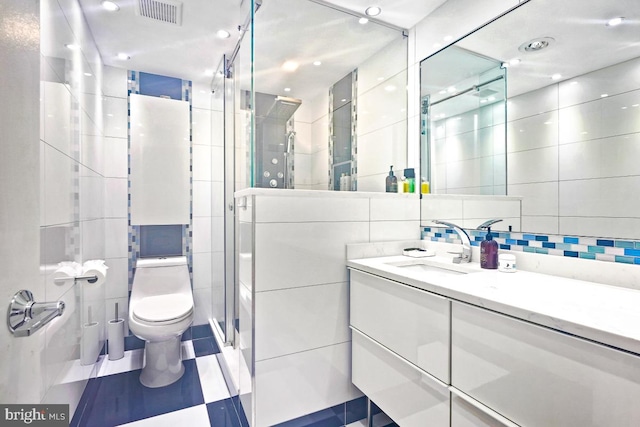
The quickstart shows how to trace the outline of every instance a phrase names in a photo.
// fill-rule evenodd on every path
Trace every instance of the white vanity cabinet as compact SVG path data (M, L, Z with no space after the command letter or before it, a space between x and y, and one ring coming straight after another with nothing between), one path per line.
M352 382L399 425L405 427L448 427L450 423L450 414L449 391L448 386L408 362L390 350L353 328L352 341Z
M350 323L352 330L352 382L401 426L450 426L449 382L450 334L450 300L415 288L352 269L350 279Z
M452 302L452 386L523 427L571 427L608 426L623 427L640 426L640 357L602 345L464 303Z
M486 287L510 316L474 297L479 289L471 283L468 294L460 291L460 281L450 284L457 292L451 292L444 281L437 285L423 284L411 278L406 279L412 286L401 282L400 276L391 274L393 281L375 274L379 271L365 266L365 271L350 267L350 323L352 330L352 382L400 426L500 427L640 427L640 355L592 340L598 336L606 337L605 331L619 329L618 320L603 317L607 310L589 309L587 319L595 316L606 329L591 329L568 315L566 319L552 318L554 324L542 326L535 321L544 316L532 308L517 318L513 315L514 307L503 302L510 299L522 305L521 291L514 293L514 287ZM590 289L601 293L602 298L619 296L616 289L606 290L599 285ZM582 315L587 313L571 299L566 306ZM489 273L482 280L500 281L504 276ZM612 306L614 302L602 299L602 304ZM556 306L566 304L561 301L552 301ZM572 334L562 332L572 326ZM580 338L580 332L592 339Z

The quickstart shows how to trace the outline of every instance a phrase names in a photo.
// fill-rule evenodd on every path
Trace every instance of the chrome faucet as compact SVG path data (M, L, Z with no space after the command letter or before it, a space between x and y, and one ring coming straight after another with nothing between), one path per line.
M453 229L459 236L462 243L462 252L449 252L452 253L458 254L458 257L453 258L453 263L470 262L471 260L471 242L469 236L463 228L455 224L449 222L438 220L433 220L434 223L444 225L449 227Z

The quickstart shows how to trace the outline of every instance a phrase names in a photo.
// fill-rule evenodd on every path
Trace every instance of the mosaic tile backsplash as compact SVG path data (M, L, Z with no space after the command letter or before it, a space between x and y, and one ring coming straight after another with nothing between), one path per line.
M537 234L514 232L492 231L493 238L499 245L499 249L577 258L632 264L640 264L640 241L606 239L600 238ZM444 227L421 227L421 240L451 243L462 243L454 229ZM479 246L481 241L485 238L487 232L483 230L465 230L470 235L472 246Z

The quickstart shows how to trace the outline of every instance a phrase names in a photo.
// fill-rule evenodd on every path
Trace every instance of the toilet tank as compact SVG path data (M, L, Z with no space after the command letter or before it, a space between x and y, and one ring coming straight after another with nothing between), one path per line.
M186 256L174 257L148 258L138 259L136 263L136 268L132 288L132 294L144 294L142 296L148 296L174 293L191 292L191 285Z

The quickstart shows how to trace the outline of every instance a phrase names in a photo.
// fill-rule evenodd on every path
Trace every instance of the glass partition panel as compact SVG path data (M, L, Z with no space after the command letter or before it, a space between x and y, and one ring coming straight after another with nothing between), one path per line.
M341 174L349 177L349 190L385 191L384 181L392 162L396 170L407 168L407 40L402 30L370 21L364 23L359 16L336 9L318 1L302 0L271 0L263 3L256 15L254 47L255 125L255 149L251 156L253 185L258 187L333 190L339 190Z

